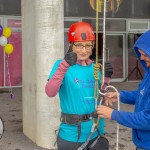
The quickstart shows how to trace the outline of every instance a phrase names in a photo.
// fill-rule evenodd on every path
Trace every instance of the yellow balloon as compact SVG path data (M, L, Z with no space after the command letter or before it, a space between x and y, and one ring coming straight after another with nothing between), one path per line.
M6 46L4 48L5 53L9 55L13 52L14 48L12 44L6 44Z
M10 36L12 32L11 28L7 27L5 28L3 28L3 36L7 37L6 38L10 37Z

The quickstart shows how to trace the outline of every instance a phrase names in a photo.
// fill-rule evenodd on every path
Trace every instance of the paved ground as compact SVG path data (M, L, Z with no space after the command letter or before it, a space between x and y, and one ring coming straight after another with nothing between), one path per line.
M4 122L4 126L5 130L3 136L0 140L0 150L45 150L47 149L40 148L24 135L22 131L22 88L14 88L13 90L15 94L15 98L12 100L9 99L9 93L6 93L6 91L0 90L0 115L2 118ZM127 127L120 126L119 137L119 150L135 150L135 148L132 142L131 135L131 129L125 128ZM116 148L116 144L115 146L116 140L116 123L112 121L106 120L106 124L107 138L109 139L110 145L110 150L115 150ZM137 82L126 82L122 83L113 83L114 86L119 90L127 89L131 89L131 90L136 88L138 84ZM128 105L122 104L121 105L121 110L133 111L133 107Z

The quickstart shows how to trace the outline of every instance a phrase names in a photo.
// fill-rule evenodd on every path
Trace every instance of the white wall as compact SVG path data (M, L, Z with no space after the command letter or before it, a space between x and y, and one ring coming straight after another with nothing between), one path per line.
M53 131L58 128L59 124L59 113L60 115L59 106L59 101L58 96L52 98L48 98L45 93L45 85L47 81L47 78L52 67L57 58L62 58L64 54L64 21L63 4L63 0L23 0L21 5L22 9L22 28L23 62L23 130L24 134L28 137L39 146L50 149L54 149L54 144L56 137Z

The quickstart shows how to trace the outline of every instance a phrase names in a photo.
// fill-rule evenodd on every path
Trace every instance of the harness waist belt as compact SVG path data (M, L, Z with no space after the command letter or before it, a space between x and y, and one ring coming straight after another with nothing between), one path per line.
M61 112L61 122L67 124L78 124L80 122L84 122L89 120L93 118L97 118L97 114L94 113L88 114L79 115L75 114L68 114Z

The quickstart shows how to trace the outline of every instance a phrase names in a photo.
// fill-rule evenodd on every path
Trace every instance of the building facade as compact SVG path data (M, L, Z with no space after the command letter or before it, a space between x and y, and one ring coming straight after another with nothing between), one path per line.
M117 82L128 81L142 80L143 71L135 55L133 50L133 46L138 37L144 32L150 28L150 0L142 0L144 1L138 0L107 0L106 7L106 27L105 25L106 31L106 57L112 64L114 69L114 73L111 80ZM65 31L64 35L65 39L65 51L67 48L67 33L69 26L73 23L77 21L84 21L90 23L96 31L96 0L75 0L77 1L71 0L65 0L64 3L64 25ZM99 7L98 12L99 10L98 19L99 25L98 27L99 31L98 35L99 39L98 45L99 49L99 59L101 63L102 56L103 34L103 11L104 5L103 0L99 0L98 3ZM93 54L91 58L94 60L95 58L95 53L93 49Z
M133 51L133 46L138 37L144 32L150 28L150 0L142 0L107 0L106 9L106 57L112 64L114 68L114 73L112 77L112 82L133 81L140 80L142 79L143 71ZM22 50L21 11L21 0L16 0L12 2L11 0L2 0L0 10L0 24L4 27L10 27L12 30L12 35L9 39L9 43L11 41L15 49L9 60L9 68L7 66L7 56L6 58L2 46L0 46L0 83L0 88L14 87L22 86ZM68 29L73 22L80 21L84 21L90 23L96 31L96 0L64 0L64 42L65 46L64 49L64 53L68 50L67 35ZM101 63L102 57L103 33L103 0L99 0L99 28L98 26L99 32L98 34L99 38L98 46L99 48L99 59ZM95 57L95 52L93 49L93 53L91 57L94 61ZM8 69L9 69L10 73L10 81L9 83Z

